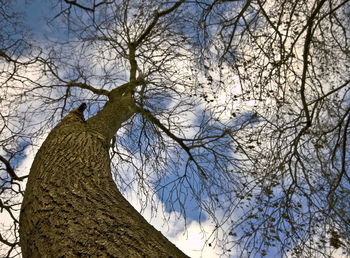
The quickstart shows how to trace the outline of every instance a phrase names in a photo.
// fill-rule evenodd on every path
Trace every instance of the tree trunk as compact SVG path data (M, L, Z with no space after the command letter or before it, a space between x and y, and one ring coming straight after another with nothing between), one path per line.
M114 94L100 112L96 116L85 121L83 114L85 108L84 104L69 113L50 133L38 152L32 165L21 209L20 220L20 241L23 257L37 258L42 257L187 257L145 220L126 200L117 189L111 175L109 152L109 143L112 136L124 122L134 114L133 101L130 95Z

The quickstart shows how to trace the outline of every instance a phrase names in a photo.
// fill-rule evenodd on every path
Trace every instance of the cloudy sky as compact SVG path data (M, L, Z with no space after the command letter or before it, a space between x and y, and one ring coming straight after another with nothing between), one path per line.
M178 212L170 212L166 203L162 203L160 199L153 201L159 204L156 211L150 207L143 208L139 201L139 197L134 191L123 192L126 197L137 210L142 211L143 216L182 250L191 257L196 257L211 258L220 257L221 251L212 241L213 237L211 234L215 226L210 220L203 219L199 222L198 218L198 212L188 207L188 216L187 220ZM33 33L34 39L40 42L45 40L44 34L50 38L58 38L62 39L70 35L61 35L57 32L52 32L46 23L45 16L49 17L53 17L60 11L50 9L48 2L39 0L32 0L25 4L26 1L17 1L17 9L23 11L25 15L25 23ZM18 170L24 173L29 170L30 166L35 154L36 148L27 148L26 155L20 162ZM6 223L11 221L9 217L4 216L5 213L0 213L0 220ZM275 253L271 250L269 254L264 257L280 257L279 253ZM224 94L219 94L218 101L226 102ZM244 256L241 252L236 254L232 253L231 257ZM247 110L255 103L251 102L246 106ZM220 216L219 210L217 215ZM166 221L163 217L168 218ZM138 188L136 186L131 188Z
M189 209L188 212L189 218L185 219L180 213L174 212L167 212L167 207L159 200L153 200L159 204L156 212L147 206L146 209L142 209L137 195L133 192L125 192L124 194L130 202L137 210L142 211L143 216L154 226L164 234L171 241L188 255L191 257L197 257L212 258L219 257L221 252L213 243L208 242L214 226L211 222L206 220L198 221L198 213ZM52 10L49 5L48 1L35 0L27 1L24 0L20 1L15 1L16 10L24 13L24 22L33 35L33 39L39 42L46 40L44 36L55 38L60 38L69 37L69 35L60 35L51 31L46 22L46 17L52 17L57 14L59 10ZM24 159L17 160L18 165L17 172L21 174L26 174L29 170L37 148L26 148ZM12 221L6 212L0 213L0 220L4 225L9 227ZM0 251L0 256L5 254ZM163 219L167 216L167 220Z

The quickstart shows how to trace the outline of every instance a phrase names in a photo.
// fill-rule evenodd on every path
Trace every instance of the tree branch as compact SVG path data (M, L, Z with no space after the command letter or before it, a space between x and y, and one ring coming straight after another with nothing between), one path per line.
M154 13L154 17L152 21L148 26L144 32L140 36L136 41L135 43L135 47L136 47L141 44L143 40L147 37L153 28L154 28L158 21L160 17L164 16L170 13L176 9L183 3L185 2L185 0L181 0L177 2L174 5L168 9L158 12L157 11Z
M16 243L12 243L3 238L1 234L0 235L0 242L8 246L12 247L16 245Z
M110 91L102 89L98 89L91 86L85 83L81 83L74 81L69 81L71 82L67 82L66 86L71 87L78 87L80 88L89 90L94 93L99 95L103 95L108 96L110 93Z
M16 180L21 181L29 176L26 176L18 177L11 165L9 161L7 159L0 155L0 160L5 166L6 170L11 177L11 178Z
M307 104L310 105L311 105L322 100L330 95L331 95L336 92L340 90L346 86L350 83L350 80L347 80L345 83L336 88L332 90L320 97L315 100L314 100Z
M106 1L104 0L96 4L94 4L92 8L90 7L85 6L81 4L77 3L77 0L65 0L63 1L67 3L68 4L73 5L86 11L93 12L94 12L97 7L103 4L111 4L114 2L112 1Z
M194 158L191 152L189 147L186 145L182 139L176 136L167 128L154 116L152 115L150 111L141 107L137 107L137 111L143 115L144 115L146 119L157 126L169 137L179 144L184 151L188 154L190 160L192 160L195 164L203 177L206 179L208 178L205 172L204 171Z
M316 16L319 12L326 0L322 0L317 6L316 8L308 20L307 25L308 26L307 33L305 39L303 55L303 68L301 82L300 91L302 103L306 118L307 122L307 127L310 127L312 122L311 119L310 113L308 109L308 105L306 100L305 91L306 79L308 67L308 58L310 49L310 45L312 40L313 34L313 28L314 20Z

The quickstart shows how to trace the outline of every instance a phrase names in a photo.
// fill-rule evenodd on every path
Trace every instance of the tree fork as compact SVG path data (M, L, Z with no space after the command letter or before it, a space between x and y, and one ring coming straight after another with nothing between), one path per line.
M85 121L83 113L86 107L85 103L71 111L50 133L39 150L32 164L21 209L20 220L20 241L23 257L171 257L188 257L146 221L128 202L121 194L117 188L111 174L109 151L109 137L112 131L116 132L122 123L131 117L133 113L129 96L121 94L111 99L97 115ZM95 125L104 121L104 127ZM112 118L114 121L105 121ZM118 107L115 101L119 101Z

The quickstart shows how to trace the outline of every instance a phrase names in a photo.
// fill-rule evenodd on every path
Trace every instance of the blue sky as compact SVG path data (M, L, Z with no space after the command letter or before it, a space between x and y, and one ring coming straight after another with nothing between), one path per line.
M175 211L181 211L178 203L171 207L166 201L166 197L162 205L165 211L173 216L172 222L173 224L168 231L163 227L159 228L162 220L160 214L155 218L151 219L153 224L158 225L158 229L162 230L164 234L172 236L172 240L184 250L193 257L198 257L201 255L208 258L212 258L216 257L217 250L213 247L206 246L203 253L199 252L199 251L207 238L202 236L200 233L201 229L198 222L201 222L203 229L208 231L209 235L213 225L211 225L206 216L199 211L195 206L195 200L191 199L190 192L184 192L182 197L186 199L186 193L188 196L185 208L187 217L188 235L183 232L184 220L180 215L180 219L176 219L176 212L174 214L172 209L175 208ZM45 42L45 36L55 39L68 39L69 37L68 33L58 30L51 31L47 22L46 17L53 17L61 11L59 4L54 10L52 7L50 1L32 0L29 1L21 0L13 2L19 12L23 12L24 16L24 22L29 28L32 33L33 40L37 42ZM28 169L32 157L22 156L17 158L14 162L17 166L25 165ZM171 181L174 178L172 176L164 178L163 182ZM137 201L135 197L131 197L131 202L137 206ZM172 187L164 189L165 197ZM194 181L198 181L195 175L192 179ZM183 154L185 161L187 158L187 154ZM148 211L145 211L146 218ZM161 194L157 197L161 199ZM205 194L201 197L206 198ZM191 249L195 250L191 253ZM174 234L175 231L179 234Z
M197 222L201 220L203 228L209 228L211 227L209 222L205 221L205 216L200 214L198 210L191 207L191 205L194 205L194 200L189 199L186 205L187 223L187 235L184 230L184 222L183 217L177 215L172 212L168 203L164 203L164 210L169 214L173 214L170 224L170 227L164 225L162 217L162 209L159 210L160 213L154 218L151 219L153 225L154 225L165 234L172 238L171 240L186 252L193 257L197 257L201 256L210 258L215 257L215 248L211 247L203 253L200 251L205 240L200 232L201 230L200 226ZM51 3L56 1L26 0L13 1L16 10L24 14L24 23L32 34L32 39L36 42L45 42L46 37L57 39L68 39L69 35L65 32L67 34L60 34L58 31L52 32L48 26L46 17L53 17L61 11L58 7L55 9L51 8ZM33 155L22 155L13 160L13 165L20 169L22 168L29 169L30 165L32 161ZM137 201L134 195L130 200L137 208ZM150 220L149 211L145 210L145 216ZM165 179L167 180L173 179L170 177ZM176 204L174 207L179 208Z
M52 10L48 7L50 6L50 1L30 0L29 1L23 0L16 0L11 2L15 6L15 10L19 11L19 12L24 14L24 20L26 25L33 31L37 31L41 34L45 28L45 22L44 14L47 14L48 10Z
M52 18L61 11L59 4L56 8L52 8L52 3L56 3L56 1L31 0L27 1L24 0L12 1L17 10L24 13L25 24L33 31L33 39L38 42L45 42L45 36L56 39L63 40L70 39L67 30L56 29L51 31L44 15ZM189 239L194 236L197 236L197 240L190 240L203 244L205 239L200 237L198 233L200 230L199 219L204 228L209 230L212 226L209 221L207 221L205 215L199 216L199 211L195 207L195 202L190 196L187 200L186 209L189 236L187 236L182 232L184 220L180 215L180 219L174 219L178 214L171 209L175 207L175 211L179 211L180 207L177 202L173 207L166 202L167 198L162 199L162 195L155 196L165 202L160 205L168 214L172 214L174 218L171 220L169 234L172 238L171 239L185 251L190 249L193 244L189 243ZM232 120L233 123L241 122L253 116L255 114L249 112L245 113L241 112L237 117L236 120ZM21 166L21 163L27 163L32 161L25 156L22 156L13 161L13 164L17 166ZM157 227L157 228L162 230L167 227L162 227L161 214L151 220ZM206 249L203 254L203 257L212 258L219 256L211 248L210 250ZM127 193L131 198L131 202L137 207L137 196L135 196L131 193ZM280 257L271 249L266 257ZM168 182L174 179L173 175L163 179L163 183ZM170 186L164 189L165 197L172 187ZM150 211L146 209L145 213L147 218L150 219ZM191 253L191 257L197 257L198 251ZM181 196L185 198L189 192L184 191ZM251 123L258 123L258 119L253 119ZM182 158L186 160L188 155L184 153ZM179 166L179 170L183 170L184 166ZM196 181L199 179L194 176L192 179ZM24 146L21 141L19 144L20 147ZM167 234L166 230L162 233ZM203 196L205 199L205 194Z

